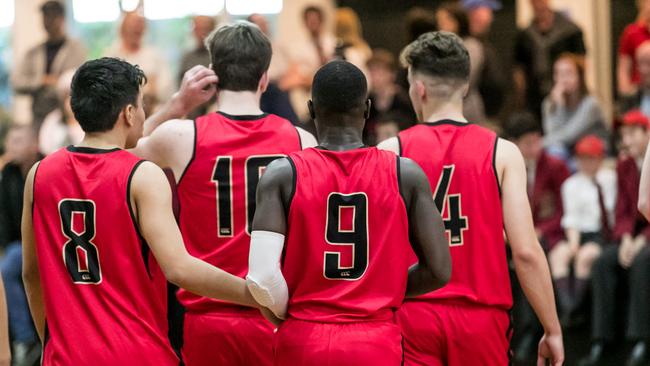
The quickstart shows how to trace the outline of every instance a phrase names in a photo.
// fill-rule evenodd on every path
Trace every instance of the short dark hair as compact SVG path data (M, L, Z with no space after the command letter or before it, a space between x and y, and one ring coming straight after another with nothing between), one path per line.
M233 24L222 26L210 34L205 42L206 47L210 53L212 68L219 77L219 88L232 91L256 91L261 77L268 70L272 55L272 49L270 41L258 27L250 22L242 21Z
M468 52L463 43L462 39L453 33L441 31L436 31L423 34L416 40L411 43L402 51L401 60L405 67L410 67L413 71L423 73L433 77L437 77L449 79L456 79L467 82L469 78L470 66L470 61Z
M356 108L363 106L367 99L368 91L368 87L366 78L362 71L351 63L341 60L336 60L326 64L319 69L315 75L312 86L312 99L314 104L318 109L336 113L346 113Z
M428 9L420 7L413 7L407 12L405 21L407 29L408 39L409 42L415 41L422 34L436 30L435 13Z
M442 10L447 12L458 24L458 31L457 35L462 38L466 37L470 35L470 31L469 20L466 10L462 6L462 5L456 2L446 2L441 5L437 10L438 11Z
M530 112L526 111L516 112L511 115L506 122L504 130L507 139L512 140L517 140L527 134L534 133L542 134L541 127L536 117Z
M314 5L311 5L306 7L303 11L303 20L306 19L307 15L312 12L318 14L321 21L324 20L324 14L323 10L319 7Z
M65 10L64 6L61 2L54 0L50 0L48 1L47 1L42 5L40 9L42 13L42 14L52 16L64 16L65 14Z
M71 83L71 108L76 119L86 133L107 131L113 128L122 109L129 104L137 105L141 86L146 83L146 77L143 71L137 66L116 58L106 57L85 62L76 72Z

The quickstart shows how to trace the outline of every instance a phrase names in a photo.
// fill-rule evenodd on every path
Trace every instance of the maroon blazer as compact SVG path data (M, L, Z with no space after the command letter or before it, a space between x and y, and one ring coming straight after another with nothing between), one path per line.
M628 233L633 236L643 234L650 239L650 226L647 220L642 216L638 210L638 197L640 181L640 172L633 158L627 157L618 159L616 168L617 174L617 201L615 211L615 224L613 232L613 240L619 242L624 234Z
M563 214L563 208L561 192L562 183L570 176L569 171L566 165L563 161L550 156L543 152L537 163L534 185L530 199L535 228L542 233L542 240L546 250L551 250L559 241L564 239L564 231L561 226L561 221Z

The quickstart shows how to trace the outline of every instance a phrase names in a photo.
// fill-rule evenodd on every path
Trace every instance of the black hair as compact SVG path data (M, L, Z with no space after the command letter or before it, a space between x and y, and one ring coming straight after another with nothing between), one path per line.
M419 7L412 7L407 13L405 21L407 29L408 39L409 42L415 41L420 35L436 30L435 13L428 9Z
M457 35L462 38L466 37L470 35L470 31L469 20L466 10L459 3L453 2L446 2L441 5L437 10L438 11L442 10L447 12L458 24L458 30Z
M324 15L323 11L320 7L313 5L311 5L306 7L303 11L303 20L306 19L308 14L312 12L318 14L319 17L322 22L324 19Z
M506 136L510 140L517 140L527 134L534 133L542 134L541 127L536 117L531 112L525 111L520 112L516 112L511 115L506 122L504 129Z
M109 131L113 128L122 109L128 105L137 105L141 86L146 83L146 77L143 71L137 66L116 58L106 57L85 62L76 72L71 83L71 108L76 119L85 133Z
M257 91L260 79L269 67L272 55L272 50L270 41L256 25L245 21L241 21L236 23L218 28L206 39L205 44L210 54L212 68L219 77L219 88L224 90L237 91Z
M436 31L423 34L416 40L411 43L402 51L401 60L405 67L410 67L413 71L423 73L433 77L438 77L448 79L456 79L467 82L469 78L470 68L470 61L468 52L463 43L462 39L453 33L441 31Z
M341 60L336 60L326 64L319 69L315 75L312 86L312 99L314 104L317 109L336 113L346 113L351 111L356 108L362 108L367 99L368 91L367 81L365 76L361 70L349 62Z
M47 1L42 5L40 9L42 13L42 14L46 15L57 16L64 16L65 14L65 10L64 6L61 2L54 0L51 0Z

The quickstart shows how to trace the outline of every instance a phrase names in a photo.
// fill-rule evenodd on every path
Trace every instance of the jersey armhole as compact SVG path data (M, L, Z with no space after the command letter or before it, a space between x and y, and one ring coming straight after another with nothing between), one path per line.
M287 217L289 213L289 212L292 202L294 196L295 196L297 184L297 170L295 164L292 159L288 156L286 158L290 164L292 171L292 182L291 191L286 204L285 210Z
M408 210L407 200L406 199L403 193L402 187L403 188L402 182L401 171L401 158L400 156L396 156L396 168L397 182L398 192L404 204L406 209Z
M185 174L195 159L196 154L197 144L198 135L197 130L196 119L192 121L194 130L193 144L192 153L191 157L183 171L177 181L177 186L179 186Z
M495 139L493 150L492 163L493 170L500 198L502 195L502 191L497 168L496 164L497 148L499 139L498 135Z
M32 223L34 219L34 210L35 204L34 206L35 198L36 181L38 170L40 167L42 160L41 160L36 167L34 171L34 176L32 182L32 190L31 205Z
M401 139L399 135L399 133L396 137L398 145L398 156L402 156L402 146ZM398 167L399 165L399 160L398 162Z
M138 167L147 160L140 160L135 164L130 173L127 181L126 198L128 208L132 223L137 235L140 242L142 259L147 273L151 280L151 275L149 267L149 263L148 259L150 250L149 247L141 233L137 219L131 203L131 187L132 179Z

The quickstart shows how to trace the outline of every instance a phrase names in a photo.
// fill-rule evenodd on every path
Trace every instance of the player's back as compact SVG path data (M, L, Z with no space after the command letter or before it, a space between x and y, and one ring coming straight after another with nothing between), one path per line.
M499 182L495 164L495 157L498 138L494 132L473 124L444 120L437 122L417 125L401 132L399 136L401 155L417 162L429 178L436 204L442 215L449 243L452 260L452 274L450 282L443 288L421 297L427 299L454 299L509 309L512 303L503 232L503 221Z
M219 112L200 117L195 122L195 133L194 156L179 181L178 192L180 207L180 228L189 253L232 274L243 278L248 271L248 256L250 244L250 229L255 209L256 190L259 179L265 168L271 161L301 149L300 137L295 127L288 121L272 114L264 114L257 116L233 116ZM201 313L215 311L224 312L245 310L244 307L198 296L181 289L178 294L179 300L190 312Z
M37 255L46 309L46 333L44 342L43 365L177 365L178 361L170 346L167 336L166 303L166 284L163 273L140 235L130 201L130 180L140 161L136 156L119 149L105 150L70 146L59 150L42 161L37 169L34 180L33 221Z
M295 187L288 214L288 226L283 269L290 295L288 310L289 316L301 320L324 322L344 322L392 319L393 311L403 302L412 252L408 237L408 222L406 209L399 189L399 159L392 153L372 148L364 148L339 152L311 148L289 155L295 177Z

